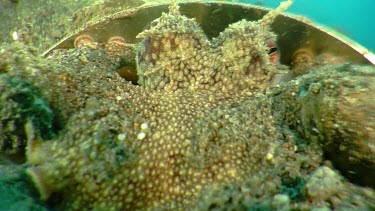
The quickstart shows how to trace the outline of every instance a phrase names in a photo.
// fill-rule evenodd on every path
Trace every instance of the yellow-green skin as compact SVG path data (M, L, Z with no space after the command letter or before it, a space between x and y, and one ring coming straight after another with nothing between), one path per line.
M93 111L83 111L70 118L65 133L54 142L41 145L30 140L29 146L28 163L38 166L27 169L45 199L53 192L64 191L70 208L77 209L91 207L97 209L136 209L155 208L180 209L192 204L193 200L202 188L243 180L247 176L259 171L261 166L274 165L272 161L276 150L280 145L278 138L279 134L274 126L270 110L259 113L257 107L268 107L269 105L252 105L246 115L231 115L231 107L242 101L246 96L269 86L271 78L277 73L277 64L271 63L268 53L267 41L276 37L270 30L268 24L277 14L272 12L263 19L257 22L241 21L230 26L216 39L209 42L195 21L179 14L177 4L172 3L169 14L163 14L156 25L138 35L145 39L138 47L139 55L137 59L141 86L137 87L127 84L116 89L117 103L101 106ZM264 119L264 124L242 127L243 122L252 121L248 118ZM258 132L267 130L266 134Z
M68 203L75 209L91 207L98 209L142 209L155 207L169 209L185 209L192 205L194 198L201 189L227 183L238 182L268 166L274 166L273 157L283 149L280 142L281 137L273 122L269 105L261 103L250 106L246 103L238 109L236 104L242 100L205 92L193 95L186 92L164 93L127 85L123 87L124 92L122 102L117 106L100 106L94 115L89 112L82 112L71 118L67 126L72 127L60 139L39 148L35 162L41 164L28 170L46 198L50 191L63 192ZM245 128L243 122L249 121L249 116L265 121L260 125L248 123ZM247 113L246 117L237 111L242 108ZM264 107L263 113L258 111L257 107ZM44 155L42 161L37 160Z
M241 94L255 90L263 89L269 86L272 77L278 73L277 65L271 62L268 53L269 49L267 44L277 39L275 34L268 27L280 10L272 11L261 20L254 22L243 20L232 24L217 37L209 41L196 21L180 15L176 4L171 4L169 14L164 14L158 19L151 23L151 28L141 33L136 37L145 39L138 46L138 55L137 59L138 65L139 84L154 89L162 89L166 91L174 91L180 89L187 89L191 91L207 90L218 92ZM290 2L286 2L279 7L285 9Z
M279 11L269 13L259 22L242 21L228 27L218 38L209 42L195 22L179 14L176 4L171 4L170 14L165 14L149 29L138 36L145 39L138 47L137 60L141 86L123 84L119 78L114 77L110 79L116 86L110 89L104 99L87 101L85 110L76 113L70 117L65 130L57 139L41 144L35 140L30 140L28 147L28 163L33 166L28 168L28 172L45 200L54 192L63 194L66 209L123 210L142 210L146 209L167 210L188 210L196 204L199 195L203 189L215 188L224 184L239 183L248 179L273 177L286 172L292 177L297 176L301 164L295 161L306 155L304 165L314 169L321 161L321 155L307 154L315 148L314 142L299 155L291 133L283 132L287 126L292 126L303 135L314 136L302 130L311 126L308 121L301 121L306 125L300 126L300 121L315 115L304 110L316 93L312 89L305 102L299 102L299 86L309 86L309 78L264 93L265 89L270 86L272 77L277 73L277 64L270 62L268 54L267 41L275 35L268 30L268 25ZM266 185L279 189L281 181ZM321 93L331 89L336 90L340 85L336 87L323 87ZM320 123L318 129L325 130L326 125ZM325 79L324 74L314 82ZM340 78L339 73L334 72L333 76Z

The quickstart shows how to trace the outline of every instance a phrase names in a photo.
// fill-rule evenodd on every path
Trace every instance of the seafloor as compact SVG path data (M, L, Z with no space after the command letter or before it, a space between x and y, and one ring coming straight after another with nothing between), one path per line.
M304 66L298 68L300 76L289 82L275 87L246 95L216 94L207 90L197 93L163 93L127 83L116 73L121 66L120 60L104 51L87 48L58 50L48 59L41 57L41 53L68 34L101 16L139 5L138 1L109 0L105 1L43 0L28 1L2 0L0 6L0 210L53 210L70 209L93 210L151 209L156 210L173 209L198 210L375 210L375 70L373 66L346 64L328 65L314 69L301 70ZM160 164L156 154L168 156L168 162ZM128 204L116 203L130 199ZM97 186L90 183L103 182ZM89 141L99 145L93 147Z

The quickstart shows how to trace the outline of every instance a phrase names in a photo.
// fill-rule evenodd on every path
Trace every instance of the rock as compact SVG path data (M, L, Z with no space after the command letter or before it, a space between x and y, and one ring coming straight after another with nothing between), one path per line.
M290 210L290 199L288 195L284 194L278 194L274 196L272 201L271 204L273 209L281 211L286 211Z
M323 166L316 170L311 176L306 185L307 193L308 197L309 197L313 200L327 200L338 192L339 192L343 185L340 179L339 175L329 168L325 166Z

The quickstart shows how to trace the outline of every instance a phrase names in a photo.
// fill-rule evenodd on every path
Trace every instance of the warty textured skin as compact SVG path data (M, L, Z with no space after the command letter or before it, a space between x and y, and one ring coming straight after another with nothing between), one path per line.
M187 89L171 91L133 86L117 75L119 60L99 49L82 48L57 50L47 59L37 56L35 49L16 43L0 46L0 72L2 95L0 122L4 123L8 117L23 119L8 130L0 130L0 136L9 135L25 142L24 134L28 140L28 172L45 199L53 192L46 204L58 210L146 210L206 210L214 208L223 210L280 209L307 210L316 208L358 210L375 210L375 193L373 189L360 187L353 183L359 181L365 185L374 187L375 159L374 143L375 139L375 83L375 70L373 66L346 65L328 66L319 70L314 67L301 67L299 75L306 74L287 83L265 90L252 90L251 96L232 93ZM63 131L53 126L59 137L49 140L38 136L41 132L46 134L50 128L41 128L19 115L18 108L29 109L11 101L8 93L34 95L9 84L8 78L17 79L40 91L35 99L44 101L46 108L52 108L54 115L61 115ZM11 200L22 206L25 198L17 196L9 186L15 184L2 180L1 192L11 196ZM194 174L186 180L180 180L187 170L179 168L187 163ZM116 42L114 46L105 46L107 50L122 48L111 52L123 54L123 44ZM324 174L322 184L320 169L332 169L336 174ZM170 164L168 168L154 170L160 161ZM27 184L22 184L18 189L24 196L27 192ZM152 135L160 133L167 138L154 139ZM193 134L176 131L185 127ZM176 192L175 187L194 187ZM230 177L233 168L238 173L236 178ZM190 141L191 147L186 146L183 137ZM23 172L25 164L16 166ZM323 197L314 190L325 192ZM165 132L157 129L159 124ZM183 114L172 114L179 110ZM4 167L12 170L13 165ZM38 120L44 116L35 115ZM338 168L345 178L338 174ZM58 200L64 198L62 205ZM9 143L16 139L8 139ZM181 127L186 122L188 126Z
M97 209L183 209L192 204L194 199L201 189L221 184L241 181L247 176L259 171L261 166L274 165L272 158L278 148L280 135L275 128L269 108L261 111L255 108L262 107L266 108L270 105L253 105L245 109L250 113L242 117L231 118L230 112L235 112L237 104L254 91L263 90L268 86L273 75L277 73L277 64L271 62L268 53L267 41L276 37L263 22L271 22L276 14L272 12L263 19L257 22L241 21L232 25L213 41L209 43L196 22L179 14L177 3L172 3L169 14L164 14L155 25L138 36L145 39L138 47L138 64L141 86L137 87L129 84L124 85L115 90L117 97L115 101L105 101L101 104L80 112L70 118L65 133L54 141L39 145L32 140L29 144L28 162L36 167L29 167L28 172L41 192L42 198L46 199L54 192L63 192L70 209L92 208ZM248 121L248 116L260 119L265 122L244 127L243 122Z
M65 95L63 103L70 115L68 124L56 140L30 140L28 148L28 164L32 166L28 170L45 199L51 191L63 196L66 209L154 209L158 210L175 209L193 209L200 210L214 207L227 208L234 207L248 209L261 205L267 207L282 190L294 188L290 197L291 207L297 209L306 209L334 201L333 207L345 207L349 209L374 208L375 195L372 189L361 188L341 179L345 188L323 202L313 198L295 201L292 196L303 197L303 189L296 190L289 181L305 181L323 163L323 151L340 159L332 161L351 175L354 170L359 180L370 186L372 181L363 181L373 171L374 155L372 147L374 126L373 98L375 87L373 83L374 68L351 65L328 66L287 83L254 95L238 97L205 91L197 93L190 93L182 90L172 93L166 93L124 83L123 79L115 74L116 66L110 67L110 63L96 60L103 52L86 48L64 51L55 60L65 65L46 65L52 61L35 57L18 60L28 54L17 44L7 49L8 76L29 76L22 79L36 85L42 86L38 81L54 81L42 87L51 92L48 96L53 96L53 102ZM161 195L168 199L163 205L158 198L147 199L145 193L130 203L124 201L126 196L118 194L130 190L129 195L140 192L145 186L122 186L128 182L115 179L127 177L136 182L139 174L127 175L130 171L125 167L141 158L150 154L157 145L149 141L148 135L156 133L155 123L148 124L150 119L159 119L159 123L171 129L180 116L196 117L196 119L182 118L193 126L191 140L195 160L189 162L202 167L199 171L212 173L211 164L219 160L227 162L228 157L235 160L238 172L249 172L231 182L209 183L196 193L199 197L184 195L180 197L165 191L161 193L157 191L149 195ZM161 113L152 117L156 107L168 114L177 106L185 108L186 114L169 117ZM74 55L86 55L89 64L77 69L81 61ZM32 79L28 71L35 70L35 64L39 64L40 73ZM151 176L144 184L151 185L160 178ZM163 145L159 155L170 151L168 145ZM50 197L54 206L59 196L54 194ZM201 178L194 181L205 182L208 174L203 174ZM144 153L136 154L144 142ZM71 54L72 62L66 63L66 56ZM248 153L237 154L235 159L232 155L240 150ZM142 170L140 175L151 170L148 166ZM71 79L61 84L63 78ZM167 191L175 186L167 186ZM159 161L151 159L150 163ZM169 160L177 160L171 156ZM163 135L170 136L166 131Z
M138 66L139 84L154 89L162 89L168 91L174 91L178 89L201 90L208 90L236 94L260 90L267 88L273 76L279 72L277 62L272 62L268 53L269 49L267 44L276 40L276 35L270 31L269 26L277 14L290 5L291 1L281 3L279 8L269 13L261 20L254 22L243 20L230 25L217 37L209 41L196 21L179 14L177 3L172 3L169 14L164 14L158 19L151 23L151 28L140 33L137 37L145 39L138 46Z
M309 168L316 169L322 158L319 154L308 158L313 160L303 164L294 161L300 156L305 156L320 142L327 142L327 152L339 142L333 137L343 137L347 140L355 140L358 146L349 141L345 144L357 150L348 157L346 150L341 154L342 158L369 163L362 168L366 170L373 170L372 148L360 141L365 137L373 137L373 124L366 125L366 130L355 128L359 133L346 133L347 129L332 130L326 120L328 116L332 118L332 128L339 127L353 121L352 125L358 125L363 116L345 115L352 107L356 114L358 109L349 104L350 108L340 109L340 102L359 90L351 88L341 96L332 91L344 86L362 88L352 81L346 82L342 78L348 71L345 67L331 73L338 83L333 85L327 77L329 71L321 73L322 77L311 83L312 75L290 84L279 94L274 94L274 100L283 97L290 99L276 103L281 109L275 109L263 91L270 86L271 79L278 71L278 64L272 62L268 53L268 41L275 36L267 29L276 12L272 12L257 22L241 21L230 26L216 39L208 42L202 31L194 21L180 15L176 4L172 4L169 14L165 14L147 30L138 36L145 40L138 45L138 67L140 78L138 86L120 84L113 92L116 97L96 103L90 100L86 101L86 109L74 114L70 119L63 134L54 141L37 146L30 142L28 162L37 166L27 169L45 199L53 192L63 192L67 208L73 209L124 210L144 209L175 210L193 207L201 191L227 184L239 183L250 179L272 177L270 185L276 194L282 185L277 176L288 174L291 179ZM282 125L296 129L301 135L312 142L308 147L296 146L296 142ZM295 109L289 118L286 114L293 111L279 112L281 116L274 119L276 110L282 110L288 107ZM327 110L328 106L319 111L320 102L333 106L333 110ZM352 70L354 74L360 74L359 80L365 81L360 71ZM362 100L374 92L364 91ZM335 161L342 166L348 162ZM362 156L363 151L372 156ZM335 95L333 103L328 99ZM294 153L298 148L302 153ZM326 112L325 118L320 117ZM364 100L363 105L369 104Z
M248 118L230 115L238 112L236 106L240 99L235 100L224 96L213 96L211 92L193 95L183 92L177 92L168 94L127 85L124 89L128 93L121 96L125 99L117 106L100 106L95 113L84 111L71 118L67 127L83 126L66 131L65 135L47 147L40 147L44 151L35 152L40 158L45 153L52 154L47 160L43 160L39 166L30 168L28 173L43 181L36 184L46 184L41 190L62 191L67 195L66 199L74 209L92 207L98 209L143 209L147 208L182 209L192 205L194 198L202 188L228 183L238 182L267 166L276 165L266 157L268 153L277 154L285 149L279 147L280 134L276 129L267 104L248 107L244 111L255 118L264 119L263 125L241 124ZM265 110L257 111L256 106L263 106Z

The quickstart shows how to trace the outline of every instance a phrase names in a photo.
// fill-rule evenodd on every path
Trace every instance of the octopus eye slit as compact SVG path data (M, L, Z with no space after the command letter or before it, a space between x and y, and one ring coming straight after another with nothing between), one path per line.
M278 50L277 47L273 46L274 47L270 47L268 53L270 55L274 53L277 53Z
M150 24L151 27L156 27L154 26L158 25L159 21L159 19L155 19L157 20L152 21Z
M150 22L144 26L143 30L149 30L153 27L154 27L159 24L160 19L159 18L157 19L153 20L155 21Z

